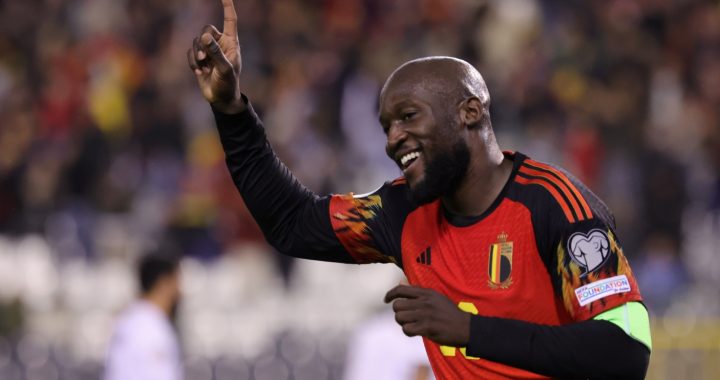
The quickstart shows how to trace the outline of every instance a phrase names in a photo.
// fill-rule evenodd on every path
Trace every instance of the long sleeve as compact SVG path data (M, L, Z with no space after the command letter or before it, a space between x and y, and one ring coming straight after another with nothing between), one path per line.
M471 320L470 341L467 348L468 355L479 357L557 378L570 379L643 379L648 367L650 352L647 347L610 322L599 320L590 320L562 326L548 326L510 319L473 316Z
M409 199L405 182L401 179L386 183L373 193L357 196L353 193L320 197L304 187L274 153L266 137L262 124L249 102L246 111L236 115L225 115L215 111L215 117L228 168L235 184L251 213L263 232L268 242L282 253L299 258L346 263L364 263L393 262L401 266L400 237L403 220L413 207Z
M262 124L249 102L244 98L248 105L244 112L236 115L226 115L218 112L214 113L222 145L226 155L226 162L233 180L251 213L263 232L268 242L281 252L295 257L326 261L350 263L355 261L344 249L333 232L329 216L330 197L319 197L301 185L284 164L276 156L267 140Z

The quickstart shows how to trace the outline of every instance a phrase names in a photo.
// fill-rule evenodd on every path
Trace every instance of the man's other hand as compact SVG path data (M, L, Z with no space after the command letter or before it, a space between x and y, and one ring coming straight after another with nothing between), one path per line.
M398 285L386 293L385 300L386 304L392 302L396 320L402 327L404 333L408 336L422 336L442 345L461 347L466 346L469 340L471 314L463 311L447 297L433 290L406 285Z

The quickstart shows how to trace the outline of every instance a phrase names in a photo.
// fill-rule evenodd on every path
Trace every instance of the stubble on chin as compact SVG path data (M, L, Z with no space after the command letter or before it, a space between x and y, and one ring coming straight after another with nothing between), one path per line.
M470 153L469 148L464 141L458 140L453 145L449 152L443 153L434 158L429 159L424 170L423 179L411 188L411 195L414 202L419 205L427 204L436 200L445 195L454 193L460 185L466 174L470 163Z

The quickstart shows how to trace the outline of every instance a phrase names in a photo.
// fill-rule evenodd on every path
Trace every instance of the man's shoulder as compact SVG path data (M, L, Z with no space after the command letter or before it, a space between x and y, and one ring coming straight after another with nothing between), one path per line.
M368 193L360 194L352 194L356 198L361 198L373 195L384 195L391 194L395 196L400 195L407 195L409 198L409 187L405 178L401 176L389 181L384 182L380 187L375 190Z
M572 224L594 219L601 219L614 226L614 219L609 209L602 200L577 178L565 169L557 165L538 161L521 155L520 162L514 174L512 189L509 193L509 197L524 204L534 213L541 213L546 216Z
M332 197L347 202L351 202L357 206L372 207L386 210L391 209L402 212L407 212L417 207L413 202L409 187L404 177L399 177L393 180L388 181L372 192L360 194L351 193L343 194L336 194Z
M162 313L162 312L146 302L135 302L129 306L121 313L116 322L115 329L115 333L119 336L129 339L139 338L144 341L155 340L161 340L168 335L169 320Z

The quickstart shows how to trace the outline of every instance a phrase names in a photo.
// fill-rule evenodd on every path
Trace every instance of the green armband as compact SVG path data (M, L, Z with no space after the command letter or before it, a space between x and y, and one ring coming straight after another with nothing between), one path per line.
M645 307L639 302L630 302L601 313L593 318L595 320L604 320L613 323L625 331L628 335L644 344L648 349L652 351L652 344L649 319L648 313Z

